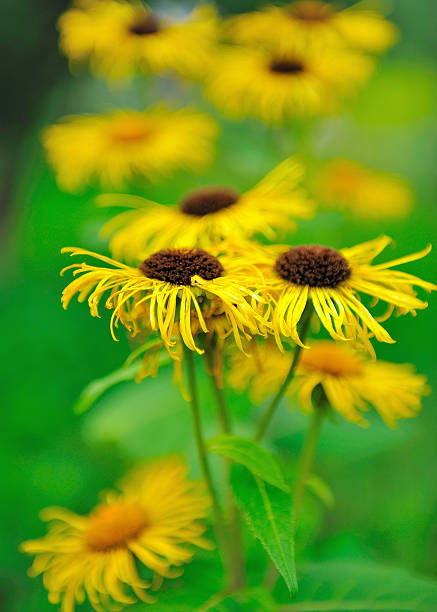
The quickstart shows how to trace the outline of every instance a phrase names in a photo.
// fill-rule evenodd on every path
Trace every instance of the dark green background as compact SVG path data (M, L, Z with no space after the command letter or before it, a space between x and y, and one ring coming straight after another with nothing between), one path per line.
M0 150L2 221L0 307L2 358L1 378L2 410L0 457L3 464L0 512L0 607L8 612L50 611L40 580L30 580L25 573L29 560L16 551L21 540L43 534L37 512L46 505L64 505L85 513L96 500L97 492L110 484L136 459L183 448L192 459L187 408L171 384L169 371L139 386L126 383L108 393L88 415L77 417L71 408L82 388L90 381L118 367L129 353L126 341L112 342L106 320L92 320L84 305L73 304L67 313L62 311L58 297L65 283L57 274L66 261L59 253L61 246L78 245L93 249L105 249L96 234L108 212L94 209L93 199L96 191L73 195L60 193L44 160L38 140L42 128L66 113L97 112L121 106L141 108L137 85L111 91L103 82L92 79L86 72L76 78L69 76L65 60L58 55L54 23L65 2L3 2L1 66L6 76L0 103L5 135ZM403 30L403 41L380 61L375 77L341 116L314 123L311 157L306 158L311 169L333 156L353 157L373 167L402 174L413 186L417 206L409 219L401 222L365 223L324 211L314 220L302 224L295 240L345 246L386 233L394 237L396 246L385 255L390 258L419 249L435 238L437 224L436 203L436 64L433 26L437 13L434 1L394 1L393 18ZM376 419L367 431L342 422L325 426L316 468L334 491L336 504L317 528L310 531L303 556L310 559L373 559L435 577L437 573L436 480L437 466L435 401L431 395L418 419L404 422L393 432ZM203 182L220 182L246 189L289 153L300 149L291 129L284 136L278 129L269 130L255 120L237 124L225 121L215 112L223 125L216 166L204 177L178 175L159 185L139 187L137 191L167 203L179 198L185 190ZM392 320L387 325L398 344L378 347L378 356L392 361L411 362L436 383L436 301L431 298L431 307L417 316ZM272 428L269 444L292 458L297 455L307 418L283 410ZM190 100L214 113L188 85L147 81L144 98L152 103L163 98L176 106ZM241 432L249 434L259 409L251 409L248 400L231 394L232 409ZM409 266L407 270L436 281L435 252L426 259ZM210 398L203 382L206 415L210 413ZM223 9L235 9L236 2L222 2ZM255 3L239 2L241 9L254 8Z

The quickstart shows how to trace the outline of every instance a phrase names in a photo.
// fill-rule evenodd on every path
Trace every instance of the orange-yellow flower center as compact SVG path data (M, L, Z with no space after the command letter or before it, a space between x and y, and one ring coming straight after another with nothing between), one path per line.
M145 140L151 133L151 126L143 117L124 117L114 122L114 123L111 127L110 135L112 140L116 143L126 144L139 142Z
M133 504L117 503L100 506L91 513L85 535L85 540L88 547L94 551L105 551L125 546L130 541L136 538L148 525L148 521L144 511L140 506Z
M313 344L310 349L302 351L299 365L307 370L339 377L356 376L360 375L362 368L362 361L352 350L344 346L331 341L322 341Z
M328 20L332 14L332 8L327 3L314 0L308 0L299 2L293 3L289 9L290 12L293 17L300 20L310 22L320 22Z

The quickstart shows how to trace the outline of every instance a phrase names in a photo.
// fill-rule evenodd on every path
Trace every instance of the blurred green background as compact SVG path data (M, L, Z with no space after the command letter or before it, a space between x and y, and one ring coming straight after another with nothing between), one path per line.
M163 370L158 378L139 385L124 383L106 394L88 414L77 417L71 408L85 384L119 367L128 354L127 341L112 342L106 320L92 320L84 306L73 304L65 314L58 299L65 282L58 275L66 260L59 255L61 246L76 245L98 250L105 249L97 231L109 213L94 207L95 190L73 196L59 191L39 145L40 129L67 113L98 112L122 106L141 108L137 84L112 90L85 71L78 77L69 76L65 59L58 56L55 20L68 3L50 0L18 3L6 0L3 4L0 62L6 85L0 98L4 136L0 146L1 206L1 272L0 297L2 360L1 370L2 414L0 456L3 465L0 510L0 608L8 612L51 611L40 581L25 577L30 560L17 551L20 541L44 533L37 513L46 505L64 505L84 513L95 503L98 491L112 484L134 460L180 449L192 456L187 408L171 384L171 371ZM402 41L381 60L374 78L340 117L315 121L309 169L332 157L350 157L372 167L403 175L415 190L416 206L410 218L402 222L368 223L326 212L301 225L296 240L346 247L386 232L396 240L387 258L421 249L436 236L437 61L435 31L437 8L434 0L398 0L393 3L392 17L402 30ZM352 559L375 560L437 577L437 460L435 399L430 396L419 418L401 423L394 432L374 418L368 431L340 421L325 426L317 459L317 471L331 485L336 505L310 533L300 555L310 560ZM226 122L187 84L147 80L144 95L148 103L164 99L175 106L191 102L215 115L223 127L215 166L204 177L177 175L165 183L137 188L137 192L164 202L176 201L189 188L205 183L225 183L241 189L250 186L285 156L300 149L290 129L285 137L256 121ZM431 297L429 309L413 317L391 320L387 326L398 342L393 346L378 346L378 357L399 362L412 362L437 385L436 303ZM283 409L273 425L268 443L286 456L295 457L301 445L307 418ZM259 410L251 408L248 399L231 394L233 415L241 432L248 432ZM410 265L408 270L430 280L436 280L435 252L426 259ZM253 9L257 3L229 0L221 2L222 12ZM213 433L208 388L202 388L209 433Z

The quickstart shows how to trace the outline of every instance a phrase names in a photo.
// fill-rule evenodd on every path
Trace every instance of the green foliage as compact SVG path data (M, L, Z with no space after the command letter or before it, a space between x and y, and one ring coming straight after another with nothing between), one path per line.
M270 592L263 588L254 588L233 594L222 599L218 602L207 607L203 607L197 612L272 612L277 609L277 605L274 601Z
M292 505L291 496L278 488L270 485L251 473L245 467L233 463L231 471L231 485L238 504L255 538L259 539L284 580L291 594L297 592L297 584L294 555L294 526L292 518Z
M271 485L279 488L285 492L289 492L289 488L286 482L279 466L275 458L258 443L251 439L230 435L220 435L215 437L208 442L208 451L218 454L244 466L256 477L260 478Z
M119 383L135 379L140 367L140 363L134 363L126 367L124 366L101 378L91 381L82 391L74 407L74 413L81 414L89 410L106 391Z
M299 593L293 603L279 606L280 612L368 612L372 611L401 612L434 612L437 608L437 582L416 577L404 570L389 568L383 565L342 560L308 564L299 569Z

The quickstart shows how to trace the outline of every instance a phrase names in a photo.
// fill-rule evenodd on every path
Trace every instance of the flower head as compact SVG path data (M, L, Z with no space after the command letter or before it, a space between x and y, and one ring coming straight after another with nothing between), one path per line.
M307 245L295 246L288 249L276 246L263 249L251 257L263 268L275 306L273 310L273 328L277 342L281 347L281 336L290 337L298 344L303 346L296 328L309 299L322 324L335 340L356 340L372 351L369 339L373 337L382 342L395 342L361 300L361 295L371 296L376 304L380 300L389 304L386 313L377 319L386 320L396 308L398 314L415 313L416 309L424 309L428 304L416 297L415 286L429 291L437 289L436 285L401 271L391 269L399 265L420 259L429 253L431 246L420 252L384 263L373 264L373 260L392 240L384 235L374 240L338 251L329 247L317 245Z
M256 185L244 193L239 193L234 189L223 186L211 186L199 188L185 195L177 206L169 207L143 200L143 207L137 197L131 201L140 207L135 210L122 213L107 223L103 230L106 235L114 233L109 246L114 257L136 262L147 250L187 244L197 245L206 248L227 239L236 240L259 233L273 239L279 228L290 230L296 228L295 219L311 217L314 207L298 185L304 171L299 163L291 158L281 163ZM101 203L129 203L129 197L116 195L99 197Z
M414 373L414 368L408 364L398 364L369 359L348 344L325 340L323 341L311 341L311 348L302 352L295 376L287 392L287 396L290 401L296 396L298 405L302 411L308 413L313 409L312 396L316 387L321 386L331 407L349 421L366 427L367 423L362 413L373 406L389 427L395 427L398 419L415 417L421 408L422 397L429 392L425 376ZM282 353L270 342L256 344L252 342L249 349L252 358L248 358L240 353L233 353L228 383L239 392L249 386L251 396L255 402L259 402L278 390L290 367L290 358Z
M139 2L128 2L124 0L82 0L61 16L58 23L60 32L60 47L73 65L89 61L92 72L112 79L130 78L136 71L159 73L171 71L183 76L198 77L205 70L218 36L218 22L216 12L212 7L204 6L195 9L191 15L180 21L162 18Z
M322 170L317 179L317 190L320 200L332 206L338 206L362 218L373 219L396 219L405 217L409 213L412 203L412 192L407 183L400 178L386 173L372 170L354 161L345 159L336 159L328 163Z
M140 112L134 111L117 111L111 114L67 117L57 124L46 128L42 137L47 156L56 173L58 184L67 191L75 191L89 184L94 179L98 179L105 186L119 187L136 176L144 176L150 179L168 175L177 169L201 170L210 162L213 155L213 142L217 133L217 125L210 117L187 109L172 111L161 107Z
M112 610L115 602L123 605L135 603L139 599L146 602L154 602L148 590L161 579L175 577L181 572L177 568L192 559L194 545L206 548L211 546L202 536L205 526L198 520L207 517L209 503L201 485L187 479L187 467L178 459L167 459L137 469L120 484L119 491L106 492L100 504L84 517L62 508L47 508L41 514L42 519L50 522L47 535L39 539L24 542L20 548L25 552L36 556L29 573L32 577L44 573L44 584L48 591L50 603L61 604L62 612L74 612L75 602L82 603L87 598L95 610ZM140 578L135 563L141 563L155 575L153 582Z
M206 95L226 114L234 118L250 116L257 117L268 123L282 123L295 116L325 114L335 112L343 98L348 95L369 77L373 68L373 61L362 54L346 49L329 48L325 49L309 47L296 43L292 38L290 43L278 49L246 48L225 49L217 55L205 86Z
M269 6L261 10L232 17L228 21L228 32L233 40L240 43L251 44L263 43L272 45L285 44L290 40L301 40L307 44L324 46L329 45L342 45L368 52L382 52L394 44L398 37L397 28L374 10L364 9L358 5L342 10L336 10L331 3L314 0L302 0L279 7Z
M76 248L66 248L62 250L73 255L89 255L110 265L110 268L81 263L74 264L63 271L72 268L76 277L63 291L62 302L65 309L74 295L78 293L78 301L84 301L87 297L91 316L99 316L99 304L104 294L108 293L105 305L112 313L110 327L112 335L116 341L114 330L120 321L133 337L141 330L146 328L160 333L167 350L177 349L172 355L178 359L177 345L180 339L190 350L202 353L194 338L196 332L205 334L209 332L208 322L215 315L221 315L225 321L225 326L233 336L236 343L242 350L241 336L249 338L254 334L265 334L267 323L262 312L263 300L259 295L263 277L246 261L234 260L225 255L214 255L201 249L174 248L161 250L151 254L136 268L132 267L98 254Z

